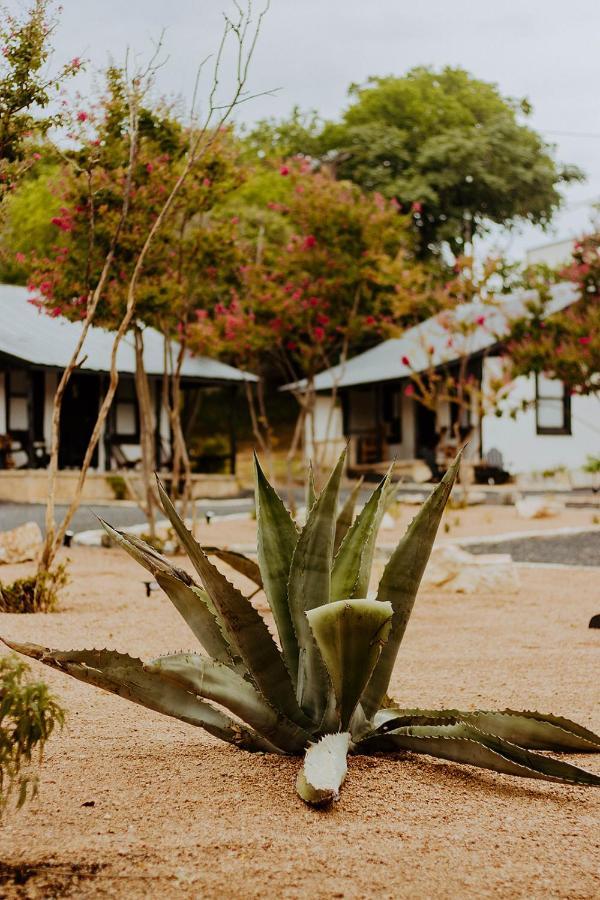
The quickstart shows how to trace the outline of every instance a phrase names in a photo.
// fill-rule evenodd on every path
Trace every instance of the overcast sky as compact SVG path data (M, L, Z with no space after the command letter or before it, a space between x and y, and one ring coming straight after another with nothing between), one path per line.
M586 184L569 189L566 211L558 217L554 232L548 236L531 229L517 238L503 239L504 247L516 254L531 246L579 233L589 219L588 201L600 197L600 0L436 0L273 0L258 45L250 79L252 92L280 88L274 97L260 97L244 106L238 117L248 122L265 116L285 116L295 104L304 109L315 109L325 117L336 117L347 103L347 86L373 75L401 74L415 65L460 65L479 78L496 82L504 94L528 98L535 108L531 123L557 145L558 159L579 165L589 176ZM168 58L159 76L161 93L190 97L197 63L217 46L222 24L222 10L234 8L227 0L64 0L61 25L55 40L58 59L80 56L90 59L92 69L104 66L110 56L121 62L128 47L146 58L162 28L166 28L165 47ZM9 2L10 7L22 6L24 0Z

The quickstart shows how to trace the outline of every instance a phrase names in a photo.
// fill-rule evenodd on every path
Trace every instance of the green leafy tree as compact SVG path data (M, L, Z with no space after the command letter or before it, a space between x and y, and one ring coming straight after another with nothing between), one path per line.
M423 255L436 250L445 241L458 256L476 235L484 234L492 223L509 227L526 222L546 226L561 203L560 186L582 178L582 173L573 166L561 166L555 161L553 149L525 122L532 110L527 101L503 97L496 85L474 78L463 69L447 67L438 72L419 66L402 77L371 77L365 84L350 86L351 102L340 122L319 126L318 121L295 113L287 123L263 122L251 137L252 146L281 155L304 153L317 157L341 178L351 179L367 191L378 191L388 198L395 197L406 211L410 211L420 236L420 250Z
M19 17L9 13L5 8L1 8L0 43L0 202L10 193L24 173L41 158L35 141L48 133L50 129L64 121L61 112L46 112L62 83L81 69L81 61L77 56L53 74L48 74L47 66L51 52L51 37L56 25L52 3L47 0L37 0Z

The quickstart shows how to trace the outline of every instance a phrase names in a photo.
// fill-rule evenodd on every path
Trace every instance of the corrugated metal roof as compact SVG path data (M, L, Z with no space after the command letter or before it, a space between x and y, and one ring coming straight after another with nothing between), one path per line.
M421 372L485 350L493 346L507 334L510 320L527 313L526 305L535 295L531 292L521 292L499 298L497 306L477 302L459 307L453 313L457 320L468 324L464 334L444 324L444 314L439 314L407 330L401 338L390 339L340 365L333 367L318 374L315 379L315 390L329 390L336 386L340 388L407 378L414 372ZM579 296L574 285L566 282L553 287L548 313L557 311L575 302ZM303 386L304 382L284 386L284 391ZM486 320L480 325L476 325L477 319L482 317ZM411 365L403 363L405 357Z
M27 302L30 293L22 286L0 285L0 351L31 364L55 368L64 368L71 356L81 330L81 325L61 318L51 318ZM183 362L182 375L187 379L240 382L257 380L256 376L210 358L188 354ZM114 335L100 328L91 327L82 351L86 358L80 368L87 371L108 372L110 368L110 357ZM161 375L163 371L163 335L153 329L145 329L144 334L144 358L148 375ZM118 368L121 373L133 373L135 369L135 356L132 336L128 334L120 345L118 353Z

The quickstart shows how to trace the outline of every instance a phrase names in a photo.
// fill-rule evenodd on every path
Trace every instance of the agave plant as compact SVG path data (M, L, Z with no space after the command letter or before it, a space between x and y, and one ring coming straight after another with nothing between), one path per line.
M150 572L178 610L204 649L204 653L179 653L145 662L111 650L54 651L36 645L8 643L15 649L75 677L160 712L181 719L247 751L297 755L305 753L304 765L297 778L297 791L306 802L322 806L337 798L346 773L348 754L412 751L510 774L573 784L600 785L600 776L533 751L583 752L600 750L600 737L571 721L535 712L404 709L388 696L388 685L421 579L459 465L457 460L420 510L386 565L374 599L367 598L377 533L391 490L391 472L383 479L357 517L352 517L353 497L336 516L344 458L343 454L320 495L310 487L306 523L300 531L256 460L256 499L258 534L258 562L234 552L199 546L159 482L159 491L164 509L199 578L200 584L136 537L120 533L103 523L109 535ZM208 558L214 555L255 582L268 598L277 633L277 642L254 606Z

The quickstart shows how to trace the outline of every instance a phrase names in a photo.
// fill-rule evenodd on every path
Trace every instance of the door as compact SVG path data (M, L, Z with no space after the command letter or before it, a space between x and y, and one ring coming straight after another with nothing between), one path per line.
M436 430L436 415L434 411L420 403L415 402L415 419L416 423L415 452L415 456L420 459L429 459L433 450L434 453L438 440L438 436Z
M80 468L96 421L100 402L99 377L95 375L74 374L69 382L63 399L60 430L59 468ZM98 447L96 447L91 463L92 467L96 467L98 463Z

